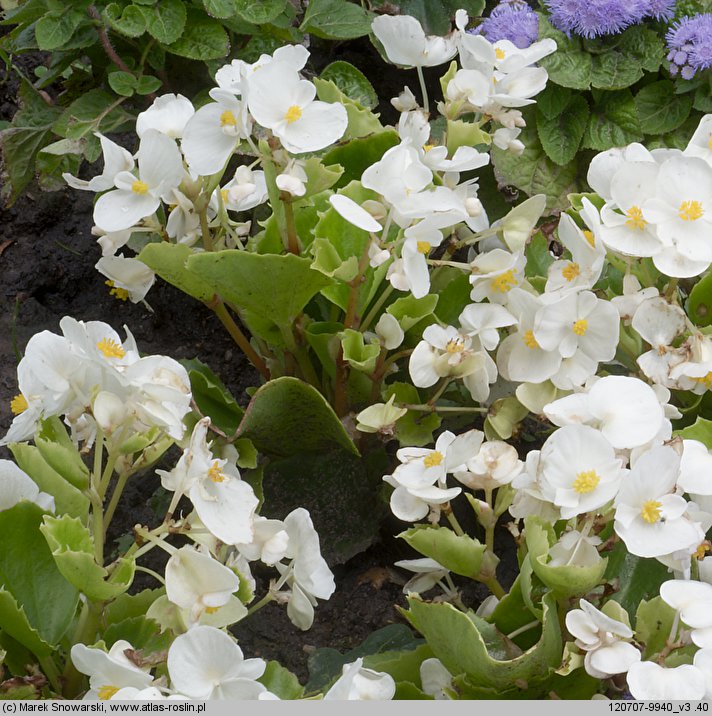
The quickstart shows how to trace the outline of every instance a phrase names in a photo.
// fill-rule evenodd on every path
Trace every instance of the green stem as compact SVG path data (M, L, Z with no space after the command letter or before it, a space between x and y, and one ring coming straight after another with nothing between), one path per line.
M271 151L266 140L259 141L259 153L261 160L270 203L277 226L280 235L284 246L288 248L288 241L285 212L283 203L280 199L280 191L276 184L277 171L273 160Z
M461 536L465 535L465 533L459 522L452 511L452 508L448 506L448 508L442 510L456 535Z
M287 250L291 253L298 256L300 255L300 247L296 227L294 214L292 205L290 201L282 201L284 209L284 213L286 226L287 240Z
M368 243L360 259L356 275L348 284L350 288L344 325L346 329L356 329L359 325L359 319L356 314L359 294L362 283L363 277L369 265Z
M442 379L442 380L436 391L433 395L428 401L427 404L434 408L437 401L444 393L452 380L449 376Z
M290 327L280 326L280 331L290 355L295 359L305 381L309 383L318 390L320 390L320 381L315 369L310 359L306 348L297 344L296 338Z
M491 525L485 529L485 544L487 549L493 553L494 553L494 532L495 526ZM493 496L493 490L485 488L485 499L494 513Z
M504 589L496 578L497 577L493 577L487 580L483 580L482 583L489 588L492 593L499 599L505 596L506 593Z
M91 644L95 643L100 620L100 613L101 603L96 604L86 601L83 606L71 643L73 645L78 643L85 644ZM79 672L68 657L62 677L64 684L63 695L70 699L76 698L84 686L85 675Z
M249 616L268 604L275 599L270 591L265 595L260 600L250 607L248 609L246 616Z
M153 570L143 566L135 565L135 570L148 574L156 579L160 584L165 585L165 578Z
M206 206L199 211L199 215L203 245L206 251L210 252L213 250L212 237L210 232L207 214L207 203Z
M394 290L393 286L390 283L381 294L376 302L367 314L361 323L360 331L365 332L379 312Z
M512 639L521 634L541 624L537 619L533 621L528 623L506 635L506 638Z
M61 694L62 690L61 685L61 679L59 671L53 658L50 656L38 657L38 661L43 672L49 681L52 688L57 694Z
M489 408L476 407L442 406L423 404L402 404L400 407L410 410L422 412L464 413L487 413Z
M130 470L120 474L114 489L108 506L104 515L104 536L107 533L119 501L127 483L129 478L134 473Z
M429 102L428 95L423 72L422 66L417 66L416 68L421 89L423 101L423 108L426 114L429 114Z

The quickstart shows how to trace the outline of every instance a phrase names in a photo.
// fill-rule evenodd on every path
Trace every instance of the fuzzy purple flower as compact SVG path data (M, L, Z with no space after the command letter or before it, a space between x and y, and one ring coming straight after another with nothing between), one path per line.
M663 20L668 21L673 17L675 10L676 0L649 0L646 15L654 18L658 20Z
M554 26L568 35L574 34L589 38L619 33L628 27L641 21L650 11L652 4L651 0L545 0L545 4L549 11L551 21Z
M539 30L538 15L524 2L504 0L491 11L490 15L479 27L476 31L482 34L491 42L496 42L500 40L508 40L521 49L525 49L538 40Z
M669 52L667 58L670 63L669 69L672 76L679 74L683 79L688 80L692 79L698 71L702 71L712 67L712 13L707 13L694 16L687 16L676 22L666 35L666 39Z

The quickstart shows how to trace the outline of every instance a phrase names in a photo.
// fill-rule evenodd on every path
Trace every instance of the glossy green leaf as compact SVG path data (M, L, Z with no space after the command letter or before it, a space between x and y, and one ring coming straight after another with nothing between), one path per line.
M89 485L90 473L60 418L54 416L39 422L34 439L35 444L45 461L66 480L82 491Z
M339 447L358 456L358 451L332 408L320 393L310 385L292 377L282 377L268 382L257 390L246 410L238 431L239 436L249 438L260 453L284 457L307 452L326 452Z
M572 96L571 90L550 82L542 92L537 95L537 112L547 119L553 119L560 115L568 104Z
M151 6L140 7L146 23L146 28L150 35L163 44L171 44L180 38L187 25L187 16L186 5L180 0L159 0Z
M304 693L304 688L294 674L276 661L268 661L264 673L257 680L265 686L267 690L274 694L283 700L296 700L301 698Z
M237 7L237 0L202 0L206 12L213 17L223 19L232 17L238 10Z
M136 89L136 93L140 95L147 95L157 91L162 85L162 81L156 77L149 75L143 75L137 79Z
M24 610L10 592L0 585L0 628L23 646L39 657L49 656L53 649L52 645L43 640L36 629L31 625Z
M146 21L143 13L140 8L133 4L123 7L119 3L113 2L106 6L103 14L112 29L128 37L134 38L142 35L146 30Z
M134 94L137 84L137 79L131 72L116 71L108 74L108 82L113 91L120 96L130 97Z
M180 37L166 46L166 50L173 54L193 60L209 60L227 57L230 45L227 32L220 22L209 17L198 11L191 8L188 12L184 31Z
M663 134L674 131L686 121L692 108L693 98L689 95L676 95L673 81L663 80L645 86L635 95L635 103L640 123L646 134Z
M628 28L620 37L619 49L628 55L631 64L637 64L648 72L654 73L658 71L667 51L663 37L663 34L648 26L641 24Z
M334 40L351 39L367 35L370 31L372 21L375 15L359 5L338 0L310 0L301 26L300 30L321 38Z
M451 529L444 527L436 527L419 525L403 532L398 535L423 556L432 558L444 567L455 573L471 578L476 578L479 573L486 546L466 535L456 535Z
M476 123L459 120L447 120L447 146L448 154L452 157L460 146L473 147L481 144L488 145L491 143L491 136L480 128Z
M592 56L591 81L593 87L608 90L620 90L631 86L641 78L644 73L640 63L636 61L629 55L616 49L612 49L606 52Z
M114 131L126 125L130 121L135 122L135 118L120 107L110 108L116 101L116 96L100 89L94 89L84 94L70 104L53 125L53 131L61 136L73 139L84 137L90 142L95 139L92 134L96 130L106 133Z
M332 81L320 77L313 80L317 90L317 96L322 101L341 104L346 109L348 120L347 128L341 140L342 142L349 139L359 138L384 132L384 128L375 114L370 110L348 96Z
M386 312L392 315L398 322L404 332L416 325L425 318L433 314L437 306L439 298L437 294L429 294L420 298L416 298L411 295L399 298L387 307Z
M109 625L103 633L103 638L108 648L120 640L128 641L135 650L140 650L145 657L154 653L167 651L175 636L168 630L161 632L161 628L158 622L144 615L138 615Z
M212 300L216 292L210 281L202 278L186 268L186 262L193 253L189 247L182 244L173 244L165 242L147 244L141 251L137 258L144 263L163 279L172 285L196 299L205 302Z
M440 426L442 421L439 414L410 410L396 422L395 436L403 447L421 447L432 444L434 440L433 434ZM421 400L417 388L407 383L394 382L389 385L383 398L387 401L395 393L395 404L420 404Z
M135 565L134 561L120 558L111 573L95 562L94 544L88 529L78 520L67 515L58 518L46 516L40 529L46 539L58 568L67 581L73 585L90 599L96 601L106 601L126 591L132 582Z
M248 22L257 25L261 25L269 23L275 20L284 10L288 0L261 0L258 3L253 0L233 0L239 15Z
M48 51L60 49L69 41L85 15L81 10L77 10L70 7L59 11L49 12L37 21L35 25L35 36L40 50Z
M700 441L707 446L708 450L712 450L712 421L698 416L695 423L673 433L685 439Z
M712 322L712 272L709 272L700 279L696 281L691 291L687 302L686 309L689 316L695 325L702 327L709 326Z
M144 616L152 603L166 592L163 587L154 589L145 589L136 594L128 594L126 593L119 595L108 603L104 608L104 619L108 625L121 622L127 619L134 617Z
M343 359L355 370L369 374L375 370L376 362L381 351L380 343L365 343L363 333L351 329L347 329L341 333L341 342L343 354Z
M647 601L643 599L640 603L635 614L635 640L644 644L643 660L651 660L654 655L660 653L665 647L670 636L676 614L675 610L664 602L659 595Z
M378 97L372 85L363 73L353 65L344 61L338 60L329 64L320 74L321 79L332 82L347 96L365 108L372 109L378 104Z

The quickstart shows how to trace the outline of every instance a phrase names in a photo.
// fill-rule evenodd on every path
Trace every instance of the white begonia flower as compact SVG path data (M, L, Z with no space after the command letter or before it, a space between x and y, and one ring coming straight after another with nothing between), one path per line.
M438 247L444 238L441 231L435 227L426 219L405 230L405 241L402 247L401 255L403 270L410 291L415 298L421 298L428 294L430 287L430 273L426 258L433 247Z
M92 406L92 414L97 424L104 432L105 436L111 436L119 427L123 426L129 414L125 400L117 394L107 391L102 390L97 393Z
M692 496L707 496L712 495L712 455L704 444L696 440L684 439L683 444L683 451L680 466L680 475L677 483L679 488Z
M670 369L670 377L675 383L674 388L691 391L699 396L709 390L712 385L712 340L707 336L700 333L693 333L681 348L687 358Z
M136 121L136 132L140 139L148 129L154 129L172 138L177 139L181 138L186 125L195 113L192 103L185 96L178 94L168 93L156 98L148 109L138 114Z
M596 429L582 425L570 425L560 428L546 440L540 454L540 483L542 496L560 508L562 519L569 519L577 515L597 510L615 498L626 472L612 445Z
M679 550L694 550L705 538L700 524L689 519L686 514L688 506L687 500L674 492L679 474L680 457L674 449L668 446L661 446L649 450L636 460L629 475L622 483L615 501L616 508L614 528L625 544L629 552L640 557L655 557L669 554Z
M23 470L10 460L0 459L0 484L2 488L0 492L0 511L10 509L22 501L28 501L36 504L45 511L54 512L55 508L54 499L51 495L40 491L37 485Z
M432 36L426 36L420 22L414 17L407 15L382 15L375 18L371 25L372 31L383 46L389 60L394 64L409 67L428 67L440 65L453 58L457 52L457 35L453 33L446 37Z
M692 629L690 636L693 643L699 647L706 648L712 647L712 585L704 582L687 579L676 579L664 582L660 588L660 596L667 604L678 612L683 623Z
M254 63L248 63L240 59L235 59L229 64L224 66L217 70L215 77L216 82L220 88L244 97L247 92L248 81L253 73L274 61L280 61L289 65L294 71L301 71L307 63L310 54L307 48L302 45L287 45L276 49L272 55L262 53Z
M384 313L379 320L374 328L377 335L384 348L388 350L393 350L401 345L404 339L405 334L398 321L394 316L389 313Z
M708 648L704 648L697 651L693 658L693 666L699 670L704 676L706 687L706 693L704 697L707 700L712 699L712 649Z
M211 175L221 171L232 155L239 141L249 136L251 129L251 121L244 102L237 99L230 91L214 88L209 93L214 102L209 103L198 109L185 126L181 143L181 148L191 172L201 176Z
M97 236L97 243L101 248L103 256L107 256L114 255L118 249L126 245L129 241L136 227L131 228L116 232L105 232L97 226L92 226L92 236Z
M462 312L458 318L463 332L473 337L478 337L483 347L487 350L492 351L497 347L500 337L498 329L517 324L517 319L506 309L502 305L481 303L468 305Z
M343 665L342 674L334 683L324 695L323 700L392 700L395 694L396 686L394 679L388 674L363 667L363 658L359 658L354 662Z
M302 162L291 158L284 171L277 176L275 182L280 191L284 192L294 197L300 197L305 195L307 190L306 185L308 178Z
M510 128L502 127L494 131L492 138L492 143L497 147L505 151L508 151L517 156L521 155L525 149L525 145L518 138L522 130L519 128Z
M232 594L240 588L240 579L233 571L216 560L206 551L200 551L190 546L186 545L175 552L169 559L165 568L166 595L170 601L182 609L189 610L189 624L195 624L204 612L213 613L228 603ZM245 607L244 614L248 613Z
M383 481L395 488L390 497L390 506L393 513L398 519L408 522L415 522L424 518L430 514L435 521L439 520L439 506L449 502L461 493L461 488L446 488L444 480L436 485L424 485L420 487L404 486L391 475L383 476Z
M253 535L253 516L259 501L250 485L241 480L238 469L224 460L215 459L207 446L206 437L210 418L203 418L196 424L187 447L176 465L171 471L157 470L164 488L174 492L169 511L173 511L182 495L188 495L202 521L210 532L227 544L251 543Z
M74 666L79 672L89 676L90 691L85 698L97 698L101 700L108 700L124 687L147 688L153 683L153 678L149 672L149 667L138 667L125 654L125 650L133 650L132 644L125 640L120 640L115 642L108 652L79 643L71 647L71 659Z
M137 303L143 300L155 281L156 276L154 271L136 258L127 258L119 255L117 256L102 256L95 265L96 269L110 281L112 287L126 291L132 303Z
M390 100L391 105L399 112L403 113L412 111L418 108L418 103L415 96L412 92L409 87L405 86L403 90L398 96Z
M561 518L559 509L544 497L541 486L540 451L532 450L527 453L524 470L514 478L511 484L516 490L513 501L508 510L515 519L523 519L530 515L536 515L549 522L556 522Z
M164 695L157 687L153 686L141 689L129 686L120 689L112 696L108 699L117 701L128 700L153 701L156 700L188 700L188 697L177 695Z
M402 560L394 562L394 566L403 568L414 573L414 576L410 578L403 587L403 593L425 593L441 582L445 576L449 574L449 570L432 558L420 558L409 560Z
M595 678L603 679L618 674L627 672L630 667L641 660L641 652L633 645L622 639L632 639L633 633L629 626L609 617L584 599L580 599L579 608L569 611L566 615L566 627L575 638L575 644L586 653L584 660L584 667L587 673Z
M242 164L236 171L232 179L219 190L225 207L232 211L247 211L267 201L268 194L264 172L260 170L254 170Z
M602 559L596 547L602 543L601 538L585 534L576 530L571 530L563 533L558 540L549 550L550 558L547 565L553 567L570 565L584 567L592 567L600 563Z
M597 194L607 202L612 201L612 192L611 187L612 181L618 170L628 162L656 162L654 155L640 143L633 143L624 147L617 147L599 153L590 161L587 177L587 182L593 190Z
M457 480L471 489L476 490L482 489L491 490L510 484L515 477L521 473L523 466L515 448L503 441L495 440L484 442L481 446L477 454L466 461L465 466L466 470L457 471L453 473Z
M339 194L334 194L329 197L329 202L338 214L347 221L357 227L369 232L379 233L383 227L373 216L360 205L345 195Z
M247 101L249 110L255 121L275 134L288 151L295 154L318 151L332 144L342 137L348 124L347 112L343 105L315 100L316 89L312 82L301 79L294 67L281 61L273 61L250 75Z
M184 695L200 700L221 699L250 700L259 698L268 689L256 680L264 673L266 666L265 660L258 658L244 659L243 652L230 636L217 628L198 625L176 638L168 649L167 666L172 688Z
M522 253L511 253L502 249L494 249L490 252L479 254L471 263L472 274L469 279L472 286L470 297L474 302L482 302L486 297L491 303L507 304L509 293L514 287L521 286L524 280L524 267L526 260Z
M253 540L249 543L242 543L235 545L242 556L251 561L259 560L268 565L273 565L280 561L286 556L289 545L289 536L283 522L279 520L269 519L256 515L253 521Z
M423 163L434 171L445 172L462 172L471 171L486 166L489 162L489 154L480 152L473 147L465 146L461 146L457 148L451 158L448 159L448 151L446 146L431 146L424 154L422 159Z
M451 103L463 103L463 109L478 112L483 112L489 101L494 86L492 76L476 69L459 69L449 83L445 91L445 96Z
M114 187L114 179L118 173L132 171L135 165L133 157L130 152L98 132L93 134L100 139L104 162L104 168L102 174L94 177L88 181L79 179L68 173L63 173L62 177L68 185L75 189L98 192L105 191Z
M685 664L672 668L667 668L650 661L642 661L632 665L629 669L626 677L630 693L637 700L667 701L672 700L700 700L704 698L706 693L706 679L702 671L693 665Z
M420 666L420 674L421 684L423 692L431 696L436 700L449 700L450 698L448 691L453 689L452 681L453 676L446 668L438 658L430 658L423 661Z
M712 114L708 114L703 116L696 130L683 153L686 157L697 157L703 159L712 167Z
M400 408L393 405L395 398L393 394L386 404L381 403L373 404L356 415L357 424L356 426L359 431L367 433L380 433L388 436L393 435L395 428L395 423L408 412L406 408Z
M202 229L200 223L200 217L193 202L182 192L178 189L174 189L164 198L171 208L166 224L166 232L170 238L175 239L176 243L192 246L198 241L202 234ZM213 210L209 207L209 217Z
M623 278L623 294L612 298L611 301L617 308L622 319L629 323L640 305L645 301L651 298L657 297L659 293L658 289L654 287L641 288L641 284L634 274L628 273Z
M162 196L166 195L180 184L184 175L184 169L181 154L174 140L155 130L149 129L144 134L141 140L138 153L138 177L128 171L120 171L114 178L115 189L102 195L95 204L93 218L96 225L106 232L116 232L133 226L141 219L151 215L159 208Z
M631 449L644 445L654 438L663 428L665 420L664 412L656 394L651 387L639 379L625 376L606 376L597 380L587 392L565 396L545 406L544 413L548 419L558 426L580 423L592 426L599 430L616 449Z

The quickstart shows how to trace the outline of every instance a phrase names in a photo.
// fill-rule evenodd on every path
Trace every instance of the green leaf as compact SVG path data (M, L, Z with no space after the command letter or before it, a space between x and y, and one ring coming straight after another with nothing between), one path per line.
M563 166L554 163L547 155L538 139L535 117L531 116L527 118L527 126L519 137L526 147L522 155L518 156L496 147L491 148L491 154L495 169L495 174L500 182L512 185L531 196L538 194L545 194L547 198L547 208L551 210L568 206L567 195L577 189L577 163L573 161Z
M702 327L709 326L712 322L712 272L708 273L695 283L689 296L686 307L687 313L695 325Z
M325 164L338 164L344 168L344 173L336 186L342 187L355 180L360 180L361 176L365 170L374 163L380 160L385 152L398 144L400 140L396 131L387 128L385 131L366 137L353 140L342 146L336 147L330 150L322 157Z
M635 101L630 91L626 89L618 91L603 93L600 99L593 108L591 116L583 138L583 147L601 151L614 147L618 147L642 140L643 135L637 112Z
M656 73L659 69L666 52L665 44L660 33L644 25L637 25L628 29L620 36L619 49L627 54L632 64L639 64L646 72Z
M60 136L77 139L89 135L96 130L106 133L117 130L130 121L136 120L119 106L108 112L110 106L116 102L116 96L99 89L95 89L88 92L70 104L53 125L53 131Z
M436 413L429 413L418 411L410 410L396 422L395 436L402 446L421 447L432 444L434 440L433 433L441 426L441 417ZM395 382L388 386L384 397L386 401L395 393L396 403L407 404L420 404L421 400L417 390L414 386L405 383Z
M329 64L321 73L321 79L332 82L347 96L365 108L372 109L378 104L378 96L370 82L363 73L350 63L343 61L336 61Z
M19 91L20 108L13 118L12 125L0 133L0 147L2 151L3 163L2 177L4 186L0 192L2 199L11 205L34 177L36 156L39 151L53 140L52 125L61 111L56 107L49 106L31 86L23 82Z
M40 531L44 510L36 504L24 501L0 513L0 528L3 538L0 544L0 585L12 595L22 607L29 622L43 640L52 645L57 644L69 627L74 617L78 600L78 593L59 572L45 540ZM1 624L3 628L15 638L21 640L6 624Z
M608 560L604 558L594 565L590 566L565 565L559 566L552 566L548 565L550 547L556 542L556 536L552 528L546 522L535 516L530 516L525 521L525 536L529 556L534 572L542 581L559 598L583 597L602 582L603 575L606 570Z
M284 10L288 0L260 0L260 2L254 2L254 0L234 0L238 14L246 21L257 25L261 25L269 23L276 19Z
M367 35L370 31L374 14L357 5L341 0L310 0L300 30L325 39L351 39Z
M580 90L586 90L590 88L592 71L592 56L582 48L580 39L574 36L570 38L563 33L555 29L544 15L540 13L539 30L539 39L551 38L557 42L557 51L541 59L538 63L548 71L549 81L564 87Z
M538 110L536 123L539 138L547 156L557 164L563 166L572 161L575 157L588 122L589 114L589 108L585 98L580 95L574 95L563 110L556 115L549 118Z
M425 318L432 315L438 303L439 297L435 294L429 294L420 298L416 298L411 295L399 298L387 307L386 312L392 315L398 322L403 331L406 332Z
M527 263L525 267L525 275L528 277L539 277L546 278L548 273L549 266L553 263L554 259L549 250L547 239L541 231L538 231L532 238L527 246L526 252L527 258Z
M513 395L505 398L495 401L490 407L484 426L486 436L488 440L497 439L506 440L510 439L519 423L530 413Z
M0 586L0 629L32 652L37 656L42 657L49 655L52 651L52 646L42 639L38 632L30 623L24 610L10 592Z
M342 332L341 337L341 342L343 353L343 359L353 368L364 373L371 373L375 370L376 362L381 351L380 343L364 343L364 334L359 331L348 329Z
M712 113L712 74L711 74L706 84L704 84L695 91L693 108L704 113Z
M595 88L610 90L617 90L629 87L640 79L644 74L640 64L627 54L611 49L606 52L592 56L591 83Z
M46 462L66 480L82 491L89 486L90 474L77 449L69 436L63 423L58 417L54 416L39 422L34 441L40 453Z
M140 95L147 95L157 91L162 85L162 81L156 77L149 75L144 75L139 77L136 84L136 93Z
M52 12L48 13L38 20L35 25L35 36L40 50L49 51L59 49L70 40L76 29L85 16L83 12L70 9L65 9L58 12Z
M134 94L137 84L136 78L131 72L116 71L108 74L108 82L111 88L119 95L129 97Z
M103 633L103 639L109 648L118 641L123 640L128 641L135 650L140 650L144 656L159 652L166 652L175 636L169 631L161 632L161 627L157 621L144 615L138 615L109 625Z
M454 155L457 149L463 146L473 147L481 144L488 145L492 142L490 135L480 129L478 125L472 122L468 122L461 120L447 120L447 149L450 156Z
M158 0L155 4L140 8L144 16L147 31L150 35L163 44L172 44L180 38L187 26L187 15L186 4L179 0ZM198 13L198 17L205 17Z
M466 535L456 535L450 528L419 525L397 535L417 551L426 557L432 558L444 567L455 573L474 579L479 575L481 563L486 547L478 541L473 539Z
M502 634L509 634L532 622L537 615L530 611L524 599L522 591L521 577L518 575L509 591L497 604L488 619ZM518 646L523 649L529 648L537 642L541 633L539 628L531 628L512 638Z
M301 698L304 692L304 688L294 674L276 661L268 661L266 668L261 677L257 680L265 686L267 690L276 695L283 700L296 700Z
M88 515L89 501L87 497L73 485L65 479L46 462L38 448L25 443L12 443L8 446L19 467L31 477L41 490L53 496L58 513L66 513L85 521Z
M108 625L121 622L132 617L144 616L151 605L157 598L165 594L165 588L161 587L156 589L145 589L136 594L129 594L125 593L118 596L107 604L104 608L103 617Z
M320 158L312 156L304 161L304 170L307 176L307 191L301 201L307 199L323 192L331 188L339 179L343 173L343 169L337 165L325 165Z
M451 20L457 10L461 8L465 10L472 19L476 18L482 14L485 6L484 0L401 0L398 4L401 14L406 14L414 16L421 22L426 34L445 35L451 30Z
M210 417L212 423L229 436L235 433L243 416L244 412L225 385L206 364L196 358L191 360L185 360L180 361L187 370L190 379L193 398L201 413Z
M448 603L426 603L412 597L408 598L409 610L404 612L404 616L422 633L433 652L453 675L464 674L473 686L484 686L500 690L511 688L514 683L520 680L528 683L530 689L536 684L545 680L560 663L563 649L555 600L550 593L543 598L543 622L541 639L534 646L518 656L511 658L512 653L495 627L471 612L464 613ZM533 697L530 690L528 696Z
M568 89L549 82L544 90L537 97L537 113L548 119L554 119L560 115L568 104L572 96L572 92Z
M333 81L315 77L314 82L317 89L317 96L322 101L342 104L346 110L348 119L347 129L343 136L343 140L368 136L368 135L382 133L384 129L376 115L368 109L346 95Z
M454 267L444 267L438 271L431 281L431 293L439 296L434 312L438 319L449 325L455 325L462 310L471 302L470 297L471 287L467 274Z
M268 382L256 391L246 411L239 428L239 436L249 438L261 453L285 457L306 452L326 452L338 447L357 455L358 451L332 408L320 393L310 385L292 377L282 377Z
M689 94L676 96L674 84L667 79L644 86L635 97L635 103L640 123L646 134L664 134L675 130L685 122L691 111L693 99Z
M690 440L697 440L705 444L708 450L712 450L712 421L701 417L697 417L695 423L681 430L674 431L674 435Z
M228 34L221 23L190 7L188 12L184 32L178 39L166 45L166 50L176 55L195 60L207 60L227 57L230 46Z
M311 265L315 269L327 276L333 278L346 282L352 281L358 273L358 258L355 256L350 256L344 260L340 255L333 243L327 238L320 237L313 240L311 247L311 251L314 256L314 260Z
M193 254L186 262L187 270L212 287L213 291L240 308L248 310L281 326L288 327L303 310L312 297L332 282L326 276L311 268L311 260L293 255L254 254L238 250L226 250L217 252Z
M69 516L53 517L46 515L43 523L39 528L44 535L59 570L66 580L93 601L104 601L117 596L127 590L133 579L135 564L133 559L120 558L110 574L106 569L95 561L94 544L88 529L77 519Z
M137 258L153 270L164 280L189 295L203 302L207 302L213 299L215 291L208 280L204 280L186 267L186 262L193 253L190 247L180 244L173 244L165 242L147 244L141 251Z
M644 660L651 660L654 655L660 653L665 647L670 634L676 614L675 610L664 602L659 595L647 601L643 599L640 603L635 614L635 639L645 645L643 656Z
M129 5L123 8L116 2L111 2L104 10L104 17L107 21L112 29L128 37L134 38L142 35L146 30L146 20L143 13L140 8L135 5Z
M202 0L206 12L213 17L223 19L232 17L238 10L238 4L237 0Z

